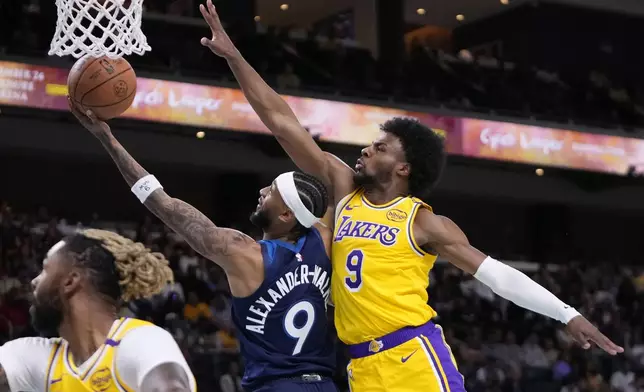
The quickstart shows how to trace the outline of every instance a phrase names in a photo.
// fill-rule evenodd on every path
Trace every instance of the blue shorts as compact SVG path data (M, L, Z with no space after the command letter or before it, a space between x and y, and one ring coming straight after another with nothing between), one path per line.
M253 390L253 392L338 392L335 383L330 379L324 379L321 381L304 381L293 379L283 379L274 381L257 389Z

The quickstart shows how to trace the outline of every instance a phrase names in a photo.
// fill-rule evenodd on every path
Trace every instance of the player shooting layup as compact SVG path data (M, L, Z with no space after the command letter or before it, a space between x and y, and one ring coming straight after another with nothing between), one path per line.
M446 161L442 138L415 120L399 118L391 120L380 126L383 132L372 144L364 149L353 170L335 157L322 151L298 121L286 102L270 88L242 57L223 29L212 3L208 0L207 7L199 7L212 31L212 38L203 38L200 43L227 60L251 105L296 164L303 170L323 180L330 187L336 216L332 260L333 265L332 298L336 306L336 325L340 339L348 345L352 360L348 368L350 386L354 392L369 391L463 391L464 384L440 328L430 320L437 314L427 303L428 276L438 254L491 288L494 292L518 305L565 323L575 340L586 349L593 342L612 355L623 351L577 312L524 274L482 253L470 245L464 233L450 219L435 214L423 200L438 180Z
M270 186L260 190L259 203L250 220L264 231L264 240L257 242L239 231L219 227L192 206L165 193L157 179L140 166L115 138L106 123L98 121L90 112L90 118L81 113L70 103L70 108L79 120L105 147L133 192L148 209L183 238L199 253L220 265L227 275L233 296L233 319L240 338L242 354L245 360L244 388L250 391L335 392L336 388L331 379L335 366L335 355L332 332L327 322L326 305L330 293L331 263L329 258L332 233L322 225L316 227L318 220L327 212L328 198L325 186L314 177L301 173L283 173Z
M142 245L111 232L99 230L85 230L64 239L49 250L41 272L33 281L34 295L31 310L33 326L45 336L61 336L53 339L37 338L23 338L11 341L0 347L0 392L84 392L91 391L114 392L196 392L196 386L193 376L177 344L171 335L163 329L141 320L125 318L117 319L118 303L151 296L160 292L174 276L162 254L152 253Z

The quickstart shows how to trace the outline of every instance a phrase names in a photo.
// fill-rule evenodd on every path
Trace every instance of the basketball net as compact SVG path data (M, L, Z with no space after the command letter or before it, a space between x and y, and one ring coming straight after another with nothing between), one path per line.
M141 25L143 9L143 0L56 0L57 12L57 22L56 29L48 54L62 56L71 55L76 58L87 56L95 57L106 56L113 59L132 54L142 55L151 49L141 29Z

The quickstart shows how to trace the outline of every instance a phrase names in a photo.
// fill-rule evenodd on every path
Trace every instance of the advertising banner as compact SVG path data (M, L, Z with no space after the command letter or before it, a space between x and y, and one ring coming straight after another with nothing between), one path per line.
M400 109L303 97L283 96L302 124L314 135L325 141L353 145L368 145L379 133L379 124L396 116L413 117L443 134L447 138L448 153L477 158L623 174L632 166L640 168L644 165L644 140L493 121L443 116ZM137 78L137 95L132 106L123 116L129 118L183 125L206 129L215 128L247 132L269 133L252 109L239 89L212 86L145 78ZM66 89L67 69L0 61L0 104L55 110L67 110Z

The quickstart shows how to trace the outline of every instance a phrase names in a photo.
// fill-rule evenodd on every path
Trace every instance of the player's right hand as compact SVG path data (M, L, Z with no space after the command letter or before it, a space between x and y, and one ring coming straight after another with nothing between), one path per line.
M83 126L93 134L94 136L99 137L103 135L110 134L111 130L108 124L98 119L94 113L90 109L84 112L72 101L70 97L67 97L68 101L69 109Z
M200 4L200 11L203 17L210 27L212 34L212 38L209 39L205 37L200 41L203 46L207 47L214 53L223 58L228 58L233 56L238 53L237 49L225 31L214 6L211 0L207 0L206 5Z

